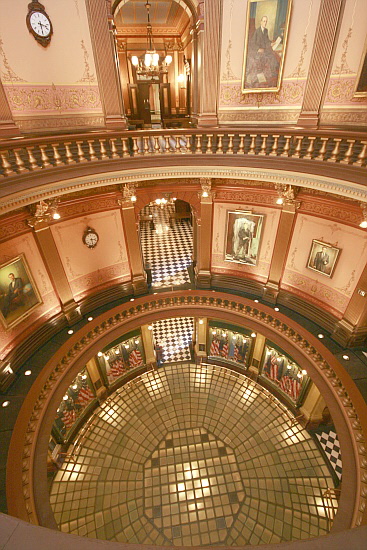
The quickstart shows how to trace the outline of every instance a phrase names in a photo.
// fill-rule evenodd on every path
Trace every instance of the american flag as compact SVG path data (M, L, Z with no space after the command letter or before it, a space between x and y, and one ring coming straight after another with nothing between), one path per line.
M234 361L238 361L239 346L236 345L234 348L234 353L233 357Z
M290 378L286 375L282 377L282 378L280 381L280 388L286 393L290 395Z
M213 356L218 356L220 355L219 346L219 342L217 338L215 338L212 342L210 348L210 355Z
M229 350L228 345L228 341L224 342L221 352L221 355L226 358L228 357L228 352Z
M273 355L271 359L270 372L270 377L272 380L276 380L277 378L278 373L278 369L277 356L275 355Z
M94 397L94 395L90 389L89 386L83 386L80 390L78 396L78 403L82 405L85 405L89 403Z
M301 384L299 380L300 379L294 379L292 380L291 389L291 394L292 398L296 401L298 398L300 394L301 388Z
M117 359L111 363L110 368L110 374L115 378L116 378L122 375L125 371L125 369L124 364L122 359Z
M139 350L140 349L136 349L132 351L129 356L129 363L131 367L135 367L143 365L143 361L142 356Z
M66 428L68 429L74 424L76 417L75 410L65 410L62 417L62 420Z

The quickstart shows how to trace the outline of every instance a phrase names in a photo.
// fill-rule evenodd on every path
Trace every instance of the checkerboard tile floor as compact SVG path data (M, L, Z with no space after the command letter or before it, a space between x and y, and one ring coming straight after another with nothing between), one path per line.
M328 432L323 432L320 434L316 434L321 446L325 453L339 480L341 479L342 475L342 465L340 444L338 438L337 434L332 430Z
M213 545L238 546L267 544L316 537L326 534L330 528L325 491L333 486L332 477L316 442L299 424L291 425L281 405L275 403L257 383L226 368L202 364L168 364L159 369L143 374L117 390L93 414L82 437L75 442L74 451L55 476L50 493L50 501L56 521L62 531L79 535L125 543L153 545L198 546Z
M192 342L192 338L194 327L194 318L180 317L161 320L153 323L153 333L156 344L160 345L163 351L163 363L172 362L191 361L190 345Z
M170 214L174 213L174 205L168 205L163 208L148 205L142 209L141 215L145 217L151 216L154 224L154 230L149 222L141 222L140 227L140 231L144 262L150 264L152 271L152 285L156 288L162 288L190 284L190 277L187 268L192 262L192 228L189 220L174 220L170 226L169 218Z

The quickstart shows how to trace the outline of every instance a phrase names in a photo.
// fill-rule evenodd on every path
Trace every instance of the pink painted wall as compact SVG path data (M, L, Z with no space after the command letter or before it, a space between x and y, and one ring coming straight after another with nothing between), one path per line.
M119 210L114 210L61 222L51 228L68 280L75 298L80 299L99 286L113 282L115 284L126 281L130 279L130 271L123 231L121 217ZM89 249L82 241L83 233L88 226L96 230L99 236L99 241L95 249Z
M367 235L365 231L341 224L306 215L298 215L286 265L281 283L281 288L293 292L322 307L338 317L342 317L366 263L367 259ZM306 267L313 239L318 240L337 247L341 249L333 275L329 278Z
M14 238L6 242L1 244L0 257L0 265L6 264L21 254L23 254L29 267L32 276L42 300L42 303L35 308L23 321L7 331L0 322L0 359L4 357L13 347L13 342L32 324L38 321L44 322L61 311L59 301L55 294L54 290L41 256L32 233L27 233L22 236Z
M305 85L307 78L313 43L320 6L320 0L293 0L292 7L281 89L278 93L259 93L241 94L241 81L244 56L245 34L248 2L243 0L228 0L223 4L221 63L219 103L220 118L221 122L227 121L233 123L239 120L258 121L263 120L280 120L284 122L289 122L297 119L302 104ZM273 116L270 111L280 109L284 112ZM237 115L233 114L234 109Z
M84 0L64 0L60 2L54 1L44 4L53 26L53 33L50 44L45 47L38 43L28 30L26 23L29 0L1 0L0 35L0 77L5 89L13 116L18 125L24 130L85 125L103 125L103 114L85 4ZM10 19L4 16L8 12Z
M250 205L235 203L230 205L225 203L216 203L214 206L213 231L212 260L211 258L212 271L216 273L239 276L243 275L257 280L263 282L267 281L280 215L280 210L262 207L254 207ZM265 215L258 257L258 261L256 266L245 265L224 260L225 254L226 227L227 225L227 211L251 211L255 214L263 214Z

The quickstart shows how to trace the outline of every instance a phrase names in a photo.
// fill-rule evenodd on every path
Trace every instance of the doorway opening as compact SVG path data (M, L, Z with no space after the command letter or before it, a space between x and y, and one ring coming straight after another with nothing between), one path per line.
M191 288L194 280L192 267L193 249L192 215L190 206L187 202L167 196L150 203L142 209L139 216L140 226L140 234L144 265L147 274L148 284L156 291L174 287Z

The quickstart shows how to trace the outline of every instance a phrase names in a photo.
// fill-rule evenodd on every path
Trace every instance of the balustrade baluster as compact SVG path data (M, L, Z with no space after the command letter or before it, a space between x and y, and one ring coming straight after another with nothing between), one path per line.
M213 154L212 144L212 140L213 136L212 134L207 134L208 141L207 143L206 154Z
M3 176L8 176L13 173L13 171L12 167L7 158L7 152L3 151L1 153L0 151L1 162L2 160L2 165L4 172Z
M251 141L249 150L247 154L251 155L255 155L256 137L258 136L255 134L250 134Z
M244 145L245 134L239 134L240 140L237 154L244 154Z
M67 164L74 164L75 162L75 161L71 152L70 149L71 142L66 142L68 143L64 143L65 147L65 152L66 156Z
M325 160L325 156L327 147L328 139L330 138L325 137L321 137L320 139L322 143L318 156L313 160L318 160L323 161Z
M327 160L330 162L337 162L338 158L337 158L339 154L341 138L334 138L335 146L332 152L331 157Z
M271 151L269 154L269 156L277 156L278 152L278 142L280 135L273 135L274 140Z
M314 151L314 142L316 138L317 137L313 137L309 136L308 138L310 142L305 156L303 157L306 159L312 159L312 155Z
M14 149L14 152L17 169L18 173L19 173L23 172L27 170L24 164L24 162L20 154L21 149Z
M352 164L354 165L361 166L365 164L366 157L367 153L367 141L361 141L362 146L363 146L361 151L357 158L359 159L357 161Z
M284 136L286 140L283 150L283 151L280 156L284 157L288 157L290 148L290 141L292 136Z
M89 150L90 161L98 160L94 149L93 143L94 145L94 140L88 140Z
M139 148L137 142L138 137L132 137L133 143L133 156L137 156L139 153Z
M262 139L261 149L260 150L259 155L265 156L266 155L266 151L267 139L268 135L261 135Z
M130 156L129 151L128 142L128 138L123 137L122 140L122 155L123 157L127 157Z
M197 134L196 137L196 154L202 154L202 144L201 140L202 136L201 134Z
M159 154L161 151L159 140L159 136L154 136L154 152L155 154Z
M217 136L218 140L217 143L216 154L223 154L223 140L224 134L218 134Z
M292 155L291 156L293 157L300 158L301 154L301 150L302 146L303 136L295 136L296 141L297 140L295 149Z
M106 139L99 139L100 147L101 159L104 160L108 159L109 158L106 151L105 144Z
M192 152L191 147L191 135L187 135L185 136L187 141L186 142L186 152L192 153L190 152Z
M150 153L149 148L149 138L148 136L144 136L143 138L144 146L144 153L142 154L146 155Z
M228 147L226 153L227 154L234 154L233 147L233 142L234 134L228 134L229 141L228 143Z
M177 134L175 137L176 141L175 146L175 151L173 152L180 153L181 151L181 136L177 136Z
M51 145L53 149L55 164L57 166L62 164L61 156L60 155L57 148L59 145L59 143L54 143L56 144L51 144Z
M117 152L116 143L116 138L111 138L109 139L112 156L112 158L119 158L119 156Z
M33 154L32 149L33 151L33 147L26 147L26 148L28 155L28 160L30 165L30 169L32 170L36 170L39 169L36 159Z
M339 162L343 164L347 164L351 163L351 159L353 152L353 147L356 140L352 139L345 140L350 144L346 152L345 153L344 158Z
M170 143L169 141L170 137L166 135L165 137L164 135L165 142L164 151L165 153L170 152L171 152L170 149Z
M46 168L50 166L51 166L51 164L45 150L46 146L40 145L39 147L41 152L42 168Z
M76 141L77 147L78 161L79 163L86 162L87 162L87 160L84 155L83 148L82 150L82 145L83 141Z

